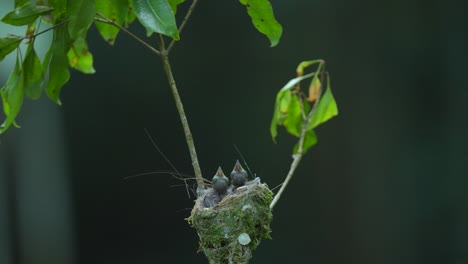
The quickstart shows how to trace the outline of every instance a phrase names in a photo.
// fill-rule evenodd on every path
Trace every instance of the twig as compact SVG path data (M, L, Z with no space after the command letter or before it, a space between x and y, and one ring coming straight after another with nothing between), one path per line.
M166 75L168 79L169 85L171 89L184 131L191 158L195 176L197 184L197 194L200 196L205 190L205 184L203 179L193 138L184 109L173 75L163 37L159 33L159 45L161 53L161 57Z
M308 124L311 119L313 114L320 99L320 92L319 95L315 102L311 111L306 115L303 105L303 100L300 94L298 94L299 101L301 112L302 118L301 131L298 143L298 148L297 153L293 155L293 161L291 164L290 169L280 189L273 199L270 205L270 209L273 209L276 204L280 198L282 194L286 188L301 160L303 155L303 146L305 138L307 132L307 128Z
M137 36L135 35L124 27L116 23L114 20L110 19L99 13L96 14L100 16L101 17L95 17L95 21L112 25L118 28L139 42L149 49L154 53L158 55L159 56L161 56L161 52L156 49L146 42Z
M182 23L178 30L180 34L184 28L189 19L197 4L198 0L193 0L193 1L187 13L184 18ZM175 40L172 40L167 49L167 53L171 53L170 52L175 43Z
M280 198L282 194L286 188L301 160L303 155L303 145L305 138L305 137L307 130L307 122L303 121L301 128L301 132L300 137L298 143L299 144L297 153L293 155L293 161L291 164L290 169L280 189L276 195L274 197L270 205L270 209L273 209L276 204Z

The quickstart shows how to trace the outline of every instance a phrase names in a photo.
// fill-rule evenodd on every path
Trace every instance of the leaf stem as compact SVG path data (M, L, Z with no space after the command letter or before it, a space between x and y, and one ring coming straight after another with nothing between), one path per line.
M196 6L198 2L198 0L193 0L193 1L182 22L178 30L180 34L184 28ZM172 40L169 45L167 49L167 53L171 53L170 52L173 47L175 43L175 40Z
M202 175L194 142L190 129L188 122L180 96L177 87L176 83L174 79L172 69L169 60L168 51L165 46L164 40L161 34L159 34L159 45L161 57L166 75L168 79L169 85L171 89L180 118L184 131L191 158L197 184L197 195L200 196L205 190L205 185L204 180Z
M113 20L106 17L102 14L101 13L97 13L98 16L101 16L99 17L95 17L95 21L96 21L112 25L118 28L139 42L149 49L151 51L159 56L161 56L161 52L156 49L146 42L131 32L124 27L118 24Z

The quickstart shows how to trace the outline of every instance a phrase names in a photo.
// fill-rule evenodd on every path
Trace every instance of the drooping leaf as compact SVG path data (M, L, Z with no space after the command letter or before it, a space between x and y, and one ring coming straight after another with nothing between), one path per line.
M291 97L291 89L295 87L296 84L305 79L312 77L314 73L309 74L292 79L277 93L274 109L273 117L270 126L270 133L274 142L276 142L277 130L277 126L282 125L282 121L283 121L289 108Z
M316 144L318 140L314 130L311 130L307 131L304 139L303 146L302 154L306 154L307 151ZM294 146L293 151L294 152L292 153L297 154L299 147L299 143L298 143Z
M95 0L96 12L101 14L108 18L113 20L119 25L126 26L128 18L130 12L130 8L131 2L128 0L115 0L111 1L107 0ZM117 35L120 29L115 26L99 22L95 22L96 26L99 32L104 39L112 45L114 44Z
M46 87L46 92L50 99L60 105L61 105L59 98L60 93L61 89L66 82L68 82L70 75L68 67L69 64L67 55L70 45L70 41L67 27L58 27L54 29L54 37L53 42L50 49L50 54L46 55L46 61L50 56L49 71L49 80Z
M308 125L308 130L310 130L325 122L338 114L338 110L337 105L331 90L329 77L327 77L327 86L326 90L322 96L316 108Z
M301 131L302 123L303 119L302 118L300 103L300 102L297 96L295 95L296 96L292 96L288 109L287 114L283 122L283 125L289 133L295 136L299 136Z
M9 37L0 38L0 61L2 61L5 57L7 55L13 51L18 47L21 42L22 38L21 37L13 36L7 36Z
M94 3L94 0L72 0L68 1L67 10L67 14L69 15L70 21L68 22L69 34L72 40L75 40L81 36L85 36L88 29L92 22L93 22L96 11Z
M248 13L252 20L253 24L258 31L267 36L270 41L272 47L276 46L279 42L282 34L282 27L277 21L274 16L273 8L268 0L240 0L241 4L245 5Z
M186 1L184 0L168 0L170 7L171 5L171 9L172 9L174 14L176 14L177 10L177 6L182 3Z
M23 87L24 79L18 58L14 69L7 81L4 87L0 89L0 94L2 98L3 108L6 118L2 125L0 127L0 134L4 133L12 124L17 127L19 127L16 123L15 119L20 111L23 102L24 92Z
M133 8L134 12L136 16L140 22L146 29L148 36L155 32L163 34L167 36L171 37L176 40L179 40L179 35L176 23L174 14L167 0L132 0Z
M317 75L315 75L309 87L309 92L307 100L309 102L313 102L319 97L321 90L321 84L320 80Z
M71 48L68 52L68 59L70 66L84 73L89 74L95 73L95 70L93 66L93 57L91 53L88 49L88 46L84 38L80 37L72 43Z
M14 3L14 7L16 8L20 7L29 2L29 0L15 0Z
M319 59L318 60L314 60L304 61L301 62L296 69L297 75L298 77L303 76L304 69L315 64L318 64L324 61ZM317 69L317 71L318 73L320 69Z
M1 21L8 24L18 26L27 25L33 23L39 16L47 13L53 10L48 6L38 6L33 3L26 3L26 4L8 13L3 17Z
M39 58L34 49L34 43L30 43L23 63L24 83L24 91L25 95L34 100L39 99L42 93L42 86L44 79L44 70Z

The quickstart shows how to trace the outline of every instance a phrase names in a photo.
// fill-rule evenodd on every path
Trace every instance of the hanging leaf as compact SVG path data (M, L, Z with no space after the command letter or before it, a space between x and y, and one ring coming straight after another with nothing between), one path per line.
M299 136L301 131L302 123L303 119L302 118L300 103L299 98L295 95L291 97L290 103L288 109L287 114L283 122L283 125L290 134L295 136Z
M314 130L309 130L308 132L307 130L304 140L302 154L306 154L308 150L316 144L317 144L318 140ZM299 147L299 143L297 143L294 147L293 149L293 153L296 154L297 154Z
M42 86L44 79L44 70L39 58L34 49L34 43L30 43L23 63L24 83L24 91L25 95L34 100L39 99L42 93Z
M270 41L272 47L276 46L279 42L282 34L282 27L277 21L274 16L273 8L268 0L240 0L241 4L245 5L248 13L252 20L253 24L258 31L267 36Z
M315 75L309 87L309 92L307 100L309 102L313 102L319 97L321 90L321 84L320 80L317 75Z
M299 82L305 79L310 78L314 76L314 72L309 74L292 79L277 93L274 109L273 117L270 126L270 133L274 142L276 143L277 130L277 126L281 125L289 109L290 102L291 98L291 89L295 87Z
M13 36L7 36L9 37L0 38L0 61L2 61L6 56L17 48L21 42L22 38L21 37Z
M89 74L95 73L95 70L93 66L93 58L92 54L88 51L88 46L84 38L80 37L72 43L71 48L68 52L68 59L70 66L84 73Z
M301 62L296 69L296 72L298 77L303 76L303 73L305 69L306 68L313 65L323 63L323 60L317 59L319 60L315 60L303 61ZM320 70L321 69L317 69L317 74Z
M168 2L170 6L173 11L174 14L176 14L177 10L177 6L182 3L186 1L184 0L168 0Z
M176 23L174 14L167 0L132 0L134 12L136 16L140 22L146 29L148 37L155 32L163 34L167 36L171 37L176 40L179 40L179 35Z
M93 22L96 11L94 3L94 0L68 0L67 10L70 20L68 23L69 34L71 39L75 40L80 37L85 36L88 29L92 22Z
M15 68L10 75L4 87L0 89L0 94L2 98L3 108L4 112L6 116L6 119L0 127L0 134L4 133L12 124L17 127L19 127L16 123L15 119L20 111L23 101L24 93L23 86L24 82L24 78L20 67L20 63L17 57Z
M131 1L127 0L115 0L111 1L107 0L95 0L96 12L102 14L106 17L114 21L119 25L126 26L128 22L128 17L131 12ZM116 38L120 28L115 27L115 26L99 22L96 22L95 24L99 32L104 39L112 45L114 44Z
M310 130L325 122L338 114L338 110L337 105L332 93L330 85L330 80L327 75L327 87L325 92L321 98L316 108L308 125L308 130Z
M49 70L49 79L48 83L46 87L46 92L50 99L60 105L61 105L59 98L60 93L61 89L66 82L68 82L70 75L68 68L69 64L67 54L70 46L69 44L70 42L67 27L59 27L54 30L54 37L53 42L49 51L50 53L46 56L45 63L48 63L50 57Z
M8 24L12 25L17 26L27 25L33 23L39 16L47 13L53 10L53 8L46 6L38 6L33 3L28 3L8 13L3 17L1 21Z

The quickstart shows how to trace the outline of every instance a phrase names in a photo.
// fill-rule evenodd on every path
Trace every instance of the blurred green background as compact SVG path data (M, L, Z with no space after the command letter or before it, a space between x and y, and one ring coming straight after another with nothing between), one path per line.
M341 114L318 129L319 142L304 159L291 183L274 211L272 240L264 241L255 253L251 263L468 264L468 106L468 21L466 1L403 0L385 1L304 0L292 1L272 0L277 18L285 29L279 47L269 48L268 40L253 28L243 6L236 1L201 1L172 55L172 63L191 126L204 175L210 179L220 164L228 173L239 156L233 145L239 148L252 171L273 187L281 183L289 167L294 140L282 132L274 145L268 133L276 93L294 74L299 61L320 58L325 59L332 78L332 86ZM94 28L89 32L89 44L95 59L96 75L86 75L73 71L71 80L62 91L62 107L56 106L44 96L39 102L26 101L18 121L23 128L10 130L0 138L0 263L36 264L207 263L202 253L197 253L198 235L185 221L193 204L181 182L168 175L159 174L123 180L128 176L146 172L160 172L172 169L151 144L143 129L147 128L161 150L182 173L193 174L179 119L159 59L126 35L120 34L114 47L105 43ZM4 82L12 66L6 61L0 65L0 80ZM1 15L12 9L12 3L1 2ZM145 32L135 23L130 29L143 37ZM12 31L2 27L1 36Z

